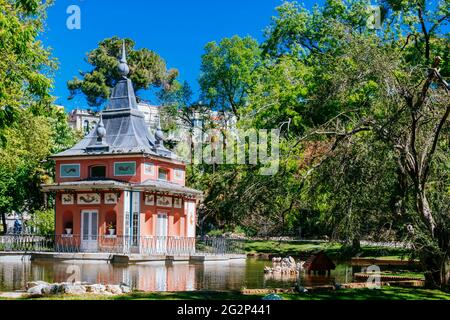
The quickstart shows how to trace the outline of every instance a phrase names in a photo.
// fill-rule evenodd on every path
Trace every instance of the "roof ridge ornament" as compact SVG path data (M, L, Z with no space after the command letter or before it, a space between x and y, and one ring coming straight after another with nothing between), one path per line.
M158 118L158 123L157 128L155 133L156 147L161 147L159 146L163 145L164 138L164 134L161 128L160 117L159 115Z
M98 122L94 133L96 137L95 143L91 144L86 147L86 151L89 153L90 152L101 152L99 153L108 152L109 150L109 145L106 143L105 138L107 134L105 126L104 126L102 113L100 113L100 117L99 122Z
M123 40L122 43L122 56L120 60L119 61L119 65L118 69L120 74L123 78L127 78L127 74L128 75L130 70L128 65L127 62L125 44L125 40Z
M102 142L104 137L106 136L106 130L104 126L102 114L100 114L100 120L97 127L96 134L97 132L97 137L99 142Z

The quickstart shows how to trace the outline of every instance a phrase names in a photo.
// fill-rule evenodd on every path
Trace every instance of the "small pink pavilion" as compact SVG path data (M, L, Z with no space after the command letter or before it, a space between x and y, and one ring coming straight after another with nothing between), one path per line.
M43 191L54 193L56 201L55 210L55 222L56 246L62 250L88 252L117 252L159 254L192 254L195 250L196 222L196 206L202 197L202 192L185 186L185 163L171 151L164 147L164 137L159 125L154 135L150 133L144 121L144 116L138 109L132 82L127 76L129 73L124 46L118 70L123 78L117 82L99 122L94 129L73 147L52 157L56 164L56 181L52 184L43 185Z

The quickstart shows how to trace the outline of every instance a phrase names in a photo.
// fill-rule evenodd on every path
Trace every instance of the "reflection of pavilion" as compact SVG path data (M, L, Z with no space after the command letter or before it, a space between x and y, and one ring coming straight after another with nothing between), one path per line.
M189 291L206 289L211 290L234 290L248 285L249 276L253 282L260 275L256 275L247 268L245 260L225 262L209 262L194 264L186 262L152 262L129 265L112 264L101 261L58 261L22 261L18 259L11 261L3 262L0 258L0 291L18 290L23 289L28 281L39 280L55 283L78 281L82 282L108 284L119 284L124 283L135 289L149 292L156 291Z
M142 264L130 266L127 271L134 276L133 282L132 284L136 289L146 291L190 291L195 290L195 266L185 263L171 263L169 264L161 263Z
M55 282L67 282L69 277L77 272L79 277L76 281L106 284L119 284L124 283L135 289L145 291L184 291L195 290L195 266L187 263L179 263L167 264L163 262L158 262L126 266L114 265L107 263L95 263L90 262L74 265L70 263L62 263L54 265Z

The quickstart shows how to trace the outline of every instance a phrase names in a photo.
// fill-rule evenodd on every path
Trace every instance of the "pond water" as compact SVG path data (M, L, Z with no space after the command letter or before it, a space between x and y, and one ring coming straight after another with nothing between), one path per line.
M105 262L69 261L60 262L52 261L30 261L17 256L0 256L0 291L24 290L27 281L40 280L51 282L60 282L79 281L92 283L115 284L125 283L135 289L146 291L180 291L203 290L239 290L243 288L284 288L294 286L297 281L297 277L288 275L278 276L264 274L264 266L271 266L272 262L258 259L234 260L227 262L212 262L198 263L176 262L170 263L158 262L130 265L118 265ZM336 270L332 271L330 276L309 275L301 272L299 281L305 286L348 282L352 282L352 273L361 271L361 267L352 267L346 264L338 264Z

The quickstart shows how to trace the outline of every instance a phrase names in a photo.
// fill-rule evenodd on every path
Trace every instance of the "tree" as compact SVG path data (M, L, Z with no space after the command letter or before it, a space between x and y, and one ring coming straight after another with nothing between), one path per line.
M129 78L133 81L134 88L137 93L141 90L146 90L151 87L167 89L178 74L178 71L174 69L167 70L164 60L154 52L145 48L136 50L134 41L127 38L122 40L115 36L114 37L102 40L98 45L98 47L88 53L86 61L92 66L92 70L88 71L80 71L81 79L75 77L67 83L71 98L78 94L84 94L90 106L100 106L109 98L111 89L121 77L118 71L118 59L121 55L122 43L124 40L127 53L127 62L130 68Z
M309 136L330 141L330 148L326 156L334 157L336 149L365 134L372 134L375 140L370 143L382 143L387 150L394 155L397 200L398 212L406 217L402 221L404 229L409 220L410 239L424 267L428 285L443 287L449 282L449 229L448 202L435 201L431 207L429 197L443 199L439 194L443 190L435 187L444 183L434 170L448 163L448 157L442 149L445 144L444 131L448 130L449 109L448 98L448 85L444 78L449 75L447 63L441 65L441 60L448 61L448 36L443 33L442 25L449 20L449 2L443 1L428 9L423 1L404 2L398 1L387 1L392 14L387 17L385 28L377 33L365 28L355 20L344 19L348 11L362 1L353 1L344 7L328 0L325 7L310 14L305 9L293 4L286 4L281 7L281 15L269 29L266 50L273 55L274 61L280 61L280 55L289 55L300 58L305 64L313 67L305 108L314 112L315 124L307 131ZM314 27L315 21L326 21L334 29ZM367 205L362 202L355 209L353 204L347 214L356 209L363 211ZM354 169L353 159L348 157L347 163ZM361 163L364 167L373 165Z
M47 7L51 4L51 1L42 2L38 0L0 0L0 21L2 32L0 32L0 50L2 54L0 61L0 129L14 122L20 110L38 104L46 105L51 100L49 92L52 82L48 76L55 64L48 51L37 38L42 29Z
M312 209L320 211L322 219L332 233L330 239L345 239L351 246L355 254L359 252L361 239L377 241L394 241L404 238L406 232L395 209L396 165L394 153L373 135L369 133L351 136L343 142L338 144L331 153L315 171L311 178L308 194ZM402 221L407 221L405 216Z
M40 201L41 194L39 190L41 161L45 159L50 153L51 128L45 117L36 117L22 112L20 115L21 119L12 126L2 130L2 135L6 141L0 150L0 190L0 209L5 231L5 214L14 210L20 212L35 207ZM22 129L27 127L27 131Z
M266 41L262 44L263 52L273 58L279 58L285 55L290 55L304 59L306 59L312 54L317 54L332 51L339 47L339 41L345 38L348 28L361 33L367 31L366 25L369 16L368 5L370 5L370 1L364 0L340 1L332 0L326 0L322 7L316 4L311 12L297 2L293 1L292 2L286 1L280 6L276 8L278 15L272 18L272 23L265 29Z
M50 54L37 39L42 29L46 11L51 2L43 3L37 0L20 0L14 1L0 0L0 22L2 29L0 36L0 46L2 50L2 57L0 61L0 214L3 231L6 232L6 214L13 211L22 212L26 211L31 213L45 204L40 188L41 183L48 182L52 177L52 166L47 160L48 156L55 152L60 151L74 144L77 139L68 125L65 113L54 106L50 92L52 81L50 77L55 65L54 60L50 58Z
M201 69L201 73L199 81L202 93L202 98L207 105L212 109L224 111L231 111L238 119L240 116L240 109L244 106L247 99L248 92L251 86L252 75L261 62L261 52L257 41L249 37L241 38L235 35L234 37L222 39L220 43L211 42L206 45L205 52L202 57Z
M40 235L46 236L51 235L54 233L55 228L54 223L55 225L54 216L55 214L53 209L48 209L46 210L39 210L35 211L33 215L33 219L30 221L29 226L37 229L37 233Z
M51 80L47 75L55 65L48 52L36 38L42 30L43 22L49 2L43 3L37 0L1 0L0 5L2 9L0 13L0 21L2 28L0 35L0 48L2 52L2 59L0 59L0 137L0 213L4 232L6 228L5 214L20 200L16 199L13 187L20 183L27 184L19 179L23 178L24 170L18 170L18 164L28 160L26 156L19 151L25 146L35 147L27 143L39 138L33 134L41 131L33 131L33 125L39 126L35 120L24 124L22 116L25 109L36 110L45 108L51 101L49 90L51 86ZM26 144L19 149L17 144L21 139L16 140L18 131L12 128L17 128L19 122L25 127L19 128L23 134L23 128L28 128L30 137ZM44 138L47 131L44 127L42 131ZM39 153L40 149L33 149Z

